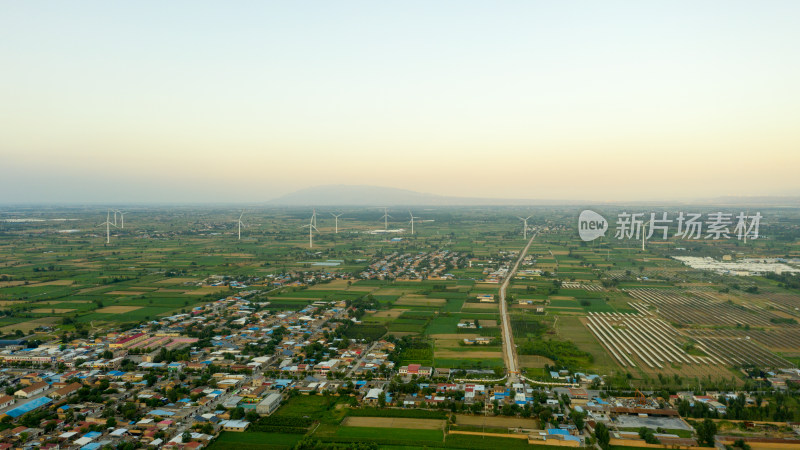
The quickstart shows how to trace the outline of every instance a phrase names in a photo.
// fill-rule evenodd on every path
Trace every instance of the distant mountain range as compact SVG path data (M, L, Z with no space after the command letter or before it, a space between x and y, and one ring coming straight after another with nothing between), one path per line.
M679 205L684 204L731 206L771 206L800 207L800 197L757 196L749 197L730 196L682 201L657 201L604 202L572 200L495 198L444 196L397 188L361 185L323 185L299 190L268 201L267 205L286 206L470 206L493 205L544 205L619 204Z

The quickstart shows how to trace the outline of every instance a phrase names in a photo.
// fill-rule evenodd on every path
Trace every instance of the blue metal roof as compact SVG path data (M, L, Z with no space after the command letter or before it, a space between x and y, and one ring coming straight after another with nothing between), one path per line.
M23 415L40 407L48 404L52 402L52 399L45 397L40 397L40 398L33 400L21 405L6 412L6 416L7 415L13 418L17 418Z

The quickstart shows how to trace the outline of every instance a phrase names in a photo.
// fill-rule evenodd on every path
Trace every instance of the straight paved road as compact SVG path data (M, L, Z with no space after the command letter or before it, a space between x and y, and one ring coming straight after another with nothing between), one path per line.
M513 339L513 334L511 329L506 298L506 291L507 287L517 270L519 265L524 258L537 233L534 233L524 248L520 253L518 258L513 266L509 271L500 288L500 293L499 297L501 314L502 330L503 353L508 376L507 380L507 384L511 384L520 382L519 372L517 362L516 348Z

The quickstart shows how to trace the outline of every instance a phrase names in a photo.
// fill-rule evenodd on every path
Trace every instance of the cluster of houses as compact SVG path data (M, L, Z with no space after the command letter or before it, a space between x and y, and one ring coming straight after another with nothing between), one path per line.
M703 402L723 415L725 406L714 393L705 396L686 393L664 400L608 398L589 388L603 383L599 375L554 371L550 375L554 380L584 387L541 387L526 383L507 384L493 379L493 372L455 375L450 369L411 364L395 366L392 360L396 344L385 340L366 342L342 338L339 327L352 322L352 311L344 301L319 301L297 311L272 311L240 294L222 299L124 331L105 332L64 342L49 342L28 346L24 339L4 342L0 352L0 386L6 389L0 397L0 419L11 425L0 430L0 448L27 448L96 450L126 442L159 448L194 449L205 447L220 431L243 432L261 417L271 415L292 395L350 395L359 404L415 408L438 408L455 401L488 411L493 404L529 408L543 405L564 416L564 399L569 399L570 407L585 414L589 428L605 422L615 428L628 429L643 424L671 430L688 426L677 413L677 401ZM582 443L579 429L552 427L530 437L531 442L554 440L569 446ZM658 439L677 445L690 445L688 440L662 432ZM799 378L800 371L771 373L775 381ZM479 345L491 342L489 337L465 338L464 345ZM631 440L635 437L615 430L614 439ZM458 258L441 251L441 258ZM438 265L453 260L436 260Z
M61 447L91 450L129 440L155 447L201 448L221 430L244 431L254 417L272 414L292 390L304 394L328 393L353 395L364 402L370 390L385 388L385 382L357 380L392 373L394 366L388 355L394 350L393 342L348 342L334 336L335 329L350 320L345 302L317 302L298 311L272 312L240 296L233 296L150 322L128 331L103 333L66 342L47 342L28 347L25 339L5 342L0 351L0 386L6 387L6 395L0 396L0 418L20 425L0 432L0 447ZM200 338L201 331L212 329L211 337ZM251 415L230 414L240 408ZM131 407L124 414L117 411Z
M299 287L317 284L340 279L353 279L352 275L346 272L338 272L293 270L287 272L267 274L262 277L248 277L235 280L227 276L217 275L212 275L205 279L196 283L197 286L228 286L235 289L245 289L253 287ZM245 296L258 291L241 291L239 295ZM196 284L192 281L190 284Z
M454 278L448 271L466 266L467 262L466 258L463 254L446 250L441 250L433 252L406 253L394 252L370 263L366 269L359 274L362 279L396 280L445 280Z

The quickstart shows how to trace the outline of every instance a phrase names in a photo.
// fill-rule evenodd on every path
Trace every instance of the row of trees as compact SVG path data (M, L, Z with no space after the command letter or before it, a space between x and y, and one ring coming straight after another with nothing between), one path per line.
M717 432L717 426L715 422L708 417L701 422L694 424L697 435L697 441L700 446L711 447L715 447L715 436ZM603 423L599 423L595 425L593 437L595 441L602 449L606 450L610 448L610 432L607 426ZM645 427L639 428L639 436L649 444L655 444L659 443L658 439L654 436L653 430Z

